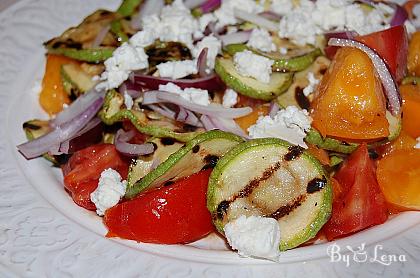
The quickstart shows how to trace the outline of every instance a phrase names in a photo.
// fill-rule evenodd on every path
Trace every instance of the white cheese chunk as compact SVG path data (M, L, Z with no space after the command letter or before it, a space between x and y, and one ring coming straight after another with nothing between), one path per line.
M108 59L104 62L106 70L102 73L101 78L104 82L98 84L99 88L110 89L116 88L120 85L126 80L127 80L130 73L135 70L139 70L148 68L148 57L143 48L141 47L136 47L128 43L124 43L114 51L112 57Z
M163 63L159 64L156 66L159 72L159 75L162 77L174 79L184 78L185 77L192 74L197 74L197 62L192 60L184 60L182 61L170 61Z
M242 256L249 257L265 258L277 261L280 254L279 250L280 236L280 229L279 225L275 219L256 216L247 217L243 215L233 221L227 223L224 228L225 235L229 244L234 250L238 250L238 254Z
M222 105L227 108L234 107L232 106L236 105L238 100L238 96L237 92L229 88L229 89L226 90L223 96L223 98Z
M194 88L185 88L183 91L180 87L173 83L170 82L164 85L159 85L159 90L174 93L180 96L184 99L192 103L198 104L199 105L208 106L210 103L209 95L207 90L205 90Z
M127 181L121 181L121 177L119 173L112 169L105 169L101 174L99 181L98 186L95 191L91 193L90 198L95 205L97 209L96 211L99 216L103 216L106 210L116 205L125 194L127 185Z
M294 106L289 106L285 109L279 110L273 118L269 116L260 116L256 124L249 127L248 130L250 138L260 138L275 137L287 141L292 144L307 148L307 146L303 139L305 138L307 132L311 127L312 120L307 111L305 110L301 110Z
M364 10L361 5L350 0L319 0L315 2L307 0L301 0L297 6L291 8L288 6L280 21L279 36L283 38L289 38L294 42L301 45L306 44L315 44L316 40L316 36L332 31L343 30L348 30L355 31L362 35L390 28L389 24L393 13L389 7L381 3L375 4L371 4L373 7L372 11ZM274 1L272 5L274 10L281 10L280 6L283 1Z
M316 79L314 74L311 72L310 71L307 75L307 78L310 84L303 89L303 94L306 96L308 96L314 92L320 81L321 80Z
M259 1L262 3L258 3L253 0L223 0L220 8L215 11L214 14L218 21L215 28L221 28L227 25L237 24L238 22L234 14L234 9L238 9L250 13L259 13L264 11L263 1Z
M251 33L250 38L247 44L247 46L266 52L272 52L277 50L276 46L273 42L271 36L267 30L259 28L254 28Z
M256 79L261 82L266 83L270 83L270 78L272 71L272 66L274 61L268 58L255 54L248 50L243 51L235 53L234 58L234 64L236 69L240 75L247 77L251 77Z

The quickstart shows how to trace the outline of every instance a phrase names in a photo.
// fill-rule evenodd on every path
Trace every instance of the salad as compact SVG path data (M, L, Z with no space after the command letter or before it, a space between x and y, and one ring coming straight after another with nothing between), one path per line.
M107 236L158 244L186 244L218 232L241 256L278 260L282 251L309 244L337 239L383 223L392 215L403 211L420 209L420 36L412 11L418 1L407 1L403 6L387 1L277 0L174 0L124 0L116 11L97 10L78 25L44 43L46 50L46 67L38 102L49 116L48 120L33 119L22 124L28 141L16 147L28 159L43 157L62 170L64 187L76 205L96 212L108 230Z

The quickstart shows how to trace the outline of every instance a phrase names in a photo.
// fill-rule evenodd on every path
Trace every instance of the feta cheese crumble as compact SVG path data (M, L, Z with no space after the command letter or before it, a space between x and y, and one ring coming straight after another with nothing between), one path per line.
M257 138L275 137L287 141L292 144L307 148L307 146L304 140L306 133L311 127L312 119L307 111L298 109L296 106L289 106L285 109L279 110L273 118L269 116L260 116L256 124L249 127L248 129L249 135L252 139Z
M197 62L192 60L184 60L182 61L170 61L163 63L159 64L156 66L159 72L160 77L170 78L173 79L177 79L185 77L192 74L197 74L198 70L197 69Z
M193 17L189 9L184 5L182 0L176 0L170 5L164 6L160 15L153 15L145 16L142 21L143 30L151 30L155 36L155 38L159 38L162 41L166 42L170 41L181 42L192 48L193 42L193 35L201 33L198 20Z
M272 66L274 61L268 58L255 54L248 50L243 51L235 53L234 58L234 64L236 69L240 75L247 77L251 77L261 82L266 83L270 83L270 78L272 71Z
M175 84L171 82L168 83L164 85L159 85L159 90L177 94L187 101L200 105L207 106L210 104L209 95L207 90L205 90L194 88L186 88L183 90L178 86Z
M121 181L122 178L118 172L110 168L103 171L101 174L99 181L98 186L95 191L91 193L90 198L95 205L97 209L96 211L99 216L103 216L106 210L116 205L120 201L121 197L125 195L127 185L127 181Z
M124 104L128 110L131 110L134 104L132 97L126 92L125 91L123 95L124 99Z
M227 223L224 228L226 238L232 249L237 250L239 255L247 257L252 257L265 258L277 261L279 256L280 230L279 225L275 219L257 216L253 216L247 217L243 215L233 221Z
M249 41L248 40L247 46L266 52L272 52L277 50L276 46L273 42L271 37L268 31L264 29L256 28L252 30Z
M223 96L223 98L222 105L227 108L233 107L237 103L238 99L238 95L237 92L229 88L229 89L226 90Z
M250 13L259 13L264 11L263 1L258 1L262 3L258 3L253 0L223 0L220 8L215 11L214 14L218 21L215 28L221 28L227 25L233 25L239 23L234 14L234 9L236 9Z
M303 89L303 94L306 96L308 96L313 93L320 82L320 80L316 79L314 74L311 72L310 71L307 75L307 78L310 84Z
M100 79L106 82L99 83L97 89L111 89L116 88L128 79L130 73L135 70L139 70L148 68L148 57L143 48L134 46L129 43L124 43L114 51L112 57L106 60L104 63L106 70L102 74Z
M350 0L319 0L315 2L308 0L300 0L299 4L293 7L286 5L283 9L284 1L278 1L272 2L272 9L277 12L283 12L283 16L280 21L279 36L282 38L289 38L294 42L300 45L309 44L315 44L316 40L316 35L320 35L330 31L335 31L348 30L355 31L361 35L370 33L386 29L390 27L390 21L393 13L389 7L381 3L377 4L372 3L373 9L370 11L363 9L361 5Z

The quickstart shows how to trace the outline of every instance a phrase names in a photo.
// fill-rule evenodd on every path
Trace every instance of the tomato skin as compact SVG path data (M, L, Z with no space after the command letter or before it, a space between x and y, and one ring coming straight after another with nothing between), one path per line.
M384 223L387 220L388 214L386 202L377 182L375 165L369 156L366 144L362 144L344 163L337 173L334 178L340 185L340 190L339 195L334 200L331 218L324 227L324 231L328 240L332 240L364 229L372 226Z
M385 30L362 36L355 38L358 41L363 43L377 52L381 58L385 61L392 75L397 82L401 81L405 75L407 65L408 43L408 38L407 33L403 25L399 25Z
M121 156L117 151L114 145L110 144L97 144L76 152L62 168L65 188L71 195L76 204L89 210L96 210L95 205L90 200L90 195L97 187L100 175L104 169L111 168L119 172L121 176L125 179L127 175L129 164L128 160Z
M107 227L109 231L107 237L117 237L134 240L141 242L165 244L174 244L191 242L202 238L214 230L210 214L206 206L206 195L209 176L212 170L207 169L180 180L169 186L160 188L141 194L133 199L121 203L107 210L104 217L104 223Z

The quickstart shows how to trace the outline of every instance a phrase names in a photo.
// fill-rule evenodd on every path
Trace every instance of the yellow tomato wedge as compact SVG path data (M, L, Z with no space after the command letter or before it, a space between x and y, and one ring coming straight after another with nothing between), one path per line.
M341 48L338 51L330 68L323 78L312 103L312 110L313 126L324 136L336 137L345 139L360 140L372 140L387 137L389 134L389 124L386 118L386 106L381 84L373 65L368 56L360 50L353 48Z
M42 90L39 97L39 101L42 108L50 115L54 115L61 111L65 104L69 104L70 100L68 95L65 91L62 84L61 75L61 69L62 65L72 63L78 64L78 62L66 57L57 55L53 55L49 54L47 57L47 61L46 66L44 77L42 83Z
M378 162L377 175L377 180L386 199L389 203L397 207L412 210L420 210L420 149L413 149L402 149L393 151Z
M414 138L420 137L420 85L404 85L400 87L400 91L402 96L403 102L403 123L402 121L403 130L409 135Z

